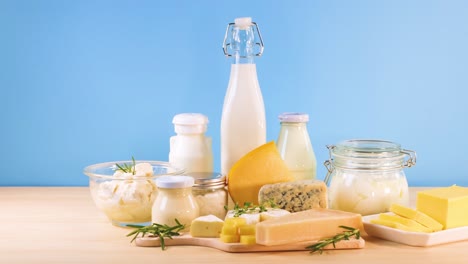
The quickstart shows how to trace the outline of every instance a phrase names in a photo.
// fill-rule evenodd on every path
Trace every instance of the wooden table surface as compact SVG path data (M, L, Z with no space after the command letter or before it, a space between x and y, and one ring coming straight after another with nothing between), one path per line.
M395 264L406 263L468 263L468 241L454 243L424 248L407 246L366 236L366 248L356 250L340 250L326 251L322 254L310 254L306 251L298 252L234 253L226 253L215 249L191 246L173 246L162 252L160 248L144 248L135 246L126 235L130 230L111 225L107 218L95 207L87 187L0 187L0 263L158 263L282 263L391 263ZM412 202L414 202L416 191L422 188L410 188Z

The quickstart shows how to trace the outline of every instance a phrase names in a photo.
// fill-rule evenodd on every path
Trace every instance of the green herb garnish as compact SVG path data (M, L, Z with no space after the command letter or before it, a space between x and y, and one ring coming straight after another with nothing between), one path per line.
M159 237L162 251L165 249L165 242L164 238L168 238L172 239L172 236L179 236L180 234L179 232L185 228L185 225L181 224L177 219L175 219L176 225L174 226L169 226L165 224L163 225L155 223L149 226L133 225L127 225L128 227L137 228L137 229L128 234L127 233L127 237L134 236L130 243L131 243L138 237L141 233L143 238L147 233Z
M236 202L233 209L234 213L234 217L238 217L243 214L247 214L256 213L266 212L268 209L264 206L266 205L254 205L253 203L249 202L244 202L244 204L242 207L237 203ZM227 206L224 206L225 210L228 210Z
M321 255L322 254L324 247L328 246L328 245L332 244L335 249L336 247L336 243L343 240L348 240L354 236L357 239L361 238L360 237L360 231L361 230L346 226L339 226L340 228L345 229L345 231L330 238L322 240L310 246L306 247L306 249L308 249L313 253L319 251Z
M126 173L132 173L132 175L135 175L135 167L136 163L134 158L132 155L132 165L126 164L124 164L120 165L116 163L115 165L117 166L118 170L122 171Z

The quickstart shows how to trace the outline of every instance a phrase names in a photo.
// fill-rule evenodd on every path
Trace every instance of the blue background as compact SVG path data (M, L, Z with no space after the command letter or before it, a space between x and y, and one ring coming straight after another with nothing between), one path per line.
M287 111L302 111L310 114L309 131L318 161L318 178L323 179L326 171L322 164L329 156L325 145L352 138L374 138L394 141L418 153L418 165L405 171L411 186L442 186L455 184L468 186L467 158L468 74L468 1L238 1L10 1L0 0L0 158L1 164L0 185L22 186L37 185L88 185L87 177L82 174L83 167L93 163L129 159L132 155L139 159L168 160L169 137L173 135L172 116L184 112L201 112L210 118L208 135L213 138L216 170L220 169L219 152L221 110L228 81L231 61L224 57L221 48L226 25L237 17L250 16L258 23L265 42L265 55L257 60L258 73L266 107L268 140L276 140L279 130L278 114Z

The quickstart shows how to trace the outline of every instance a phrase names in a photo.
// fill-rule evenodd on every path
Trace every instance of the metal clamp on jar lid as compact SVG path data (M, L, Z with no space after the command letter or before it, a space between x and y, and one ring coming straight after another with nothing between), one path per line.
M324 164L328 171L324 181L327 185L330 180L330 176L335 168L358 170L384 170L401 169L405 167L413 167L416 163L416 153L411 150L402 149L400 145L390 141L366 139L354 139L352 140L346 140L341 142L336 145L327 145L329 152L329 160L324 161ZM409 158L405 161L405 157Z
M195 173L190 173L189 175L194 178L194 188L201 189L222 188L226 187L226 177L223 175L219 173L211 172L193 172Z

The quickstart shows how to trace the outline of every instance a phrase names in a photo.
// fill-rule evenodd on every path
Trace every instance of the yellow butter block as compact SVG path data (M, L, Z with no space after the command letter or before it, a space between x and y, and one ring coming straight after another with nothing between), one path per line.
M444 229L459 227L464 226L468 226L468 188L454 185L449 187L437 188L419 192L417 194L417 202L416 206L418 210L430 216L442 224Z
M239 235L231 235L221 234L220 236L220 240L225 243L237 243L241 240L239 240Z
M240 238L240 242L241 244L252 245L256 244L256 239L255 235L241 235Z
M228 235L238 235L238 228L237 226L227 225L226 224L224 225L223 226L221 230L221 234Z
M383 220L392 222L399 223L406 226L411 230L415 232L423 232L428 233L432 232L432 230L413 220L408 218L402 217L398 215L380 214L379 217L380 220Z
M254 224L252 225L248 225L240 226L239 229L239 235L255 235L256 227Z
M390 211L396 214L413 220L427 227L433 231L433 232L442 230L443 229L443 225L434 219L424 213L404 206L396 204L392 204L390 208Z
M387 220L379 219L373 219L369 221L373 224L381 225L397 229L405 231L415 232L411 228L400 223Z
M239 217L233 217L229 218L226 218L224 222L224 225L227 226L233 226L238 227L244 225L246 225L247 220L245 218Z

